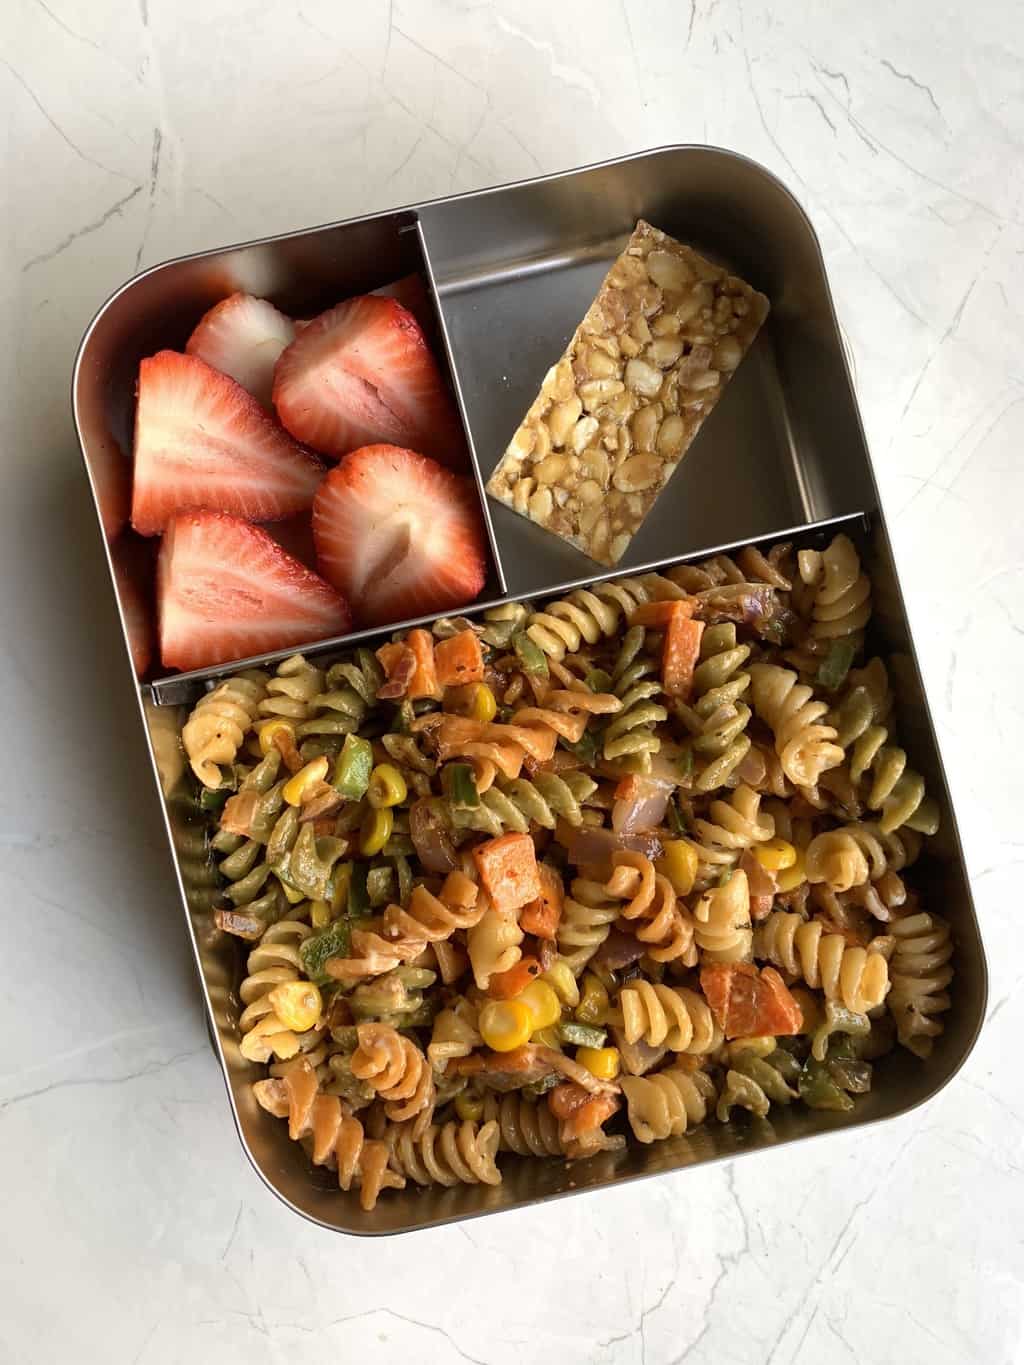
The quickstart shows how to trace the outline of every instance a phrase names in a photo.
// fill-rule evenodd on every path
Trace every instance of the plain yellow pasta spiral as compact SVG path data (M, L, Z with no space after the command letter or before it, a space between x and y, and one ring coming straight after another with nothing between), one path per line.
M888 861L885 847L872 826L865 824L852 824L837 829L824 832L814 837L807 846L805 857L806 879L812 883L824 883L837 892L843 892L870 881L877 881L887 871Z
M498 1124L493 1121L478 1124L466 1119L463 1123L450 1122L440 1126L431 1124L418 1134L412 1124L398 1124L385 1134L390 1150L390 1161L393 1169L420 1185L438 1184L449 1187L462 1183L496 1185L501 1184L501 1175L495 1161L499 1140Z
M761 795L745 785L740 785L725 799L715 799L710 805L707 817L695 819L694 828L700 874L705 878L718 875L724 870L735 866L744 850L771 839L775 833L775 822L771 815L761 810Z
M697 946L712 962L733 962L750 960L752 939L749 887L746 872L736 868L725 883L705 891L694 908L695 938Z
M481 918L467 932L467 950L476 985L482 990L486 990L492 976L507 971L520 960L523 934L514 915L497 911L493 906L488 906Z
M838 1000L850 1010L861 1015L882 1003L889 988L888 964L880 952L847 944L842 934L827 934L819 921L804 921L799 915L776 910L760 924L755 932L754 952L757 959L769 961L792 976L800 978L813 989L822 989L827 1000Z
M560 1155L565 1151L559 1132L559 1124L552 1114L545 1100L536 1101L523 1096L521 1092L511 1092L504 1095L487 1094L483 1101L483 1120L497 1122L500 1134L499 1150L510 1151L522 1156Z
M612 858L612 874L606 885L606 891L626 902L620 908L621 917L629 921L636 921L633 931L637 940L647 946L647 956L658 962L679 961L681 965L692 966L696 964L693 922L686 907L679 903L668 878L658 873L649 859L638 851L620 850Z
M219 787L223 780L221 766L233 763L265 693L268 675L257 670L249 670L220 683L197 703L182 731L182 743L196 777L208 788Z
M837 732L831 725L820 723L828 710L827 704L814 699L811 687L799 682L795 672L770 664L757 663L750 667L754 708L760 718L768 724L775 736L775 746L787 778L799 786L808 787L815 785L822 773L844 761L843 749L835 742Z
M417 1045L387 1024L364 1023L357 1026L358 1045L351 1059L351 1069L353 1076L370 1084L385 1103L386 1116L395 1123L415 1118L417 1131L424 1131L435 1103L435 1090L432 1069Z
M703 1071L690 1072L679 1067L671 1067L652 1076L622 1076L621 1087L627 1103L627 1119L636 1138L644 1144L682 1135L704 1121L709 1103L715 1099L715 1085Z
M239 987L239 996L244 1007L239 1020L239 1029L242 1035L241 1052L248 1060L266 1062L273 1055L283 1059L294 1057L303 1047L303 1039L313 1046L323 1031L317 1028L307 1031L308 1035L295 1033L277 1017L269 994L278 986L298 981L304 974L298 948L312 932L308 925L296 919L285 919L270 925L247 957L247 974Z
M575 654L584 642L593 645L616 634L623 618L627 619L637 606L648 601L680 597L684 595L676 585L656 574L648 574L641 577L625 578L575 590L562 599L549 603L529 616L526 633L544 654L559 662L568 654Z
M623 987L618 997L626 1043L632 1045L642 1040L653 1047L666 1046L670 1051L702 1054L709 1052L720 1044L721 1036L709 1007L701 994L689 989L653 983L640 979Z
M813 637L820 640L838 639L863 630L871 615L871 585L867 575L862 572L860 559L852 540L840 533L820 555L812 551L801 553L797 560L803 581L814 585L811 632Z
M442 1074L449 1061L467 1056L483 1043L478 1030L478 1007L464 996L459 996L436 1015L433 1022L431 1040L427 1048L427 1056L435 1071Z
M892 987L887 1004L896 1021L899 1042L922 1059L931 1053L934 1038L942 1032L942 1023L935 1017L949 1009L951 1002L947 990L954 973L950 962L953 952L953 943L949 926L941 917L921 912L896 920L889 929L896 942L891 963Z
M608 890L604 883L583 878L576 878L572 882L564 902L563 912L557 930L558 950L575 975L579 975L607 937L620 912L620 900Z

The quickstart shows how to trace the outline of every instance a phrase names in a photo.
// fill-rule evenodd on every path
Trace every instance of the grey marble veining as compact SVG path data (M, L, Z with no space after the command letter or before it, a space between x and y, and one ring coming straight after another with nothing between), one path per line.
M9 341L3 352L0 649L7 779L0 788L6 926L0 1109L6 1231L0 1256L0 1361L77 1362L392 1360L772 1365L1003 1362L1024 1359L1024 1112L1019 793L1024 663L1024 460L1024 17L1017 3L634 0L401 0L374 2L235 0L7 0L0 13L6 247L0 267ZM78 338L99 302L132 272L172 255L690 139L747 152L782 176L808 209L822 240L964 834L992 970L990 1020L966 1069L932 1104L881 1128L414 1238L357 1244L308 1227L268 1195L241 1156L208 1047L149 777L124 720L131 698L68 410L69 372Z

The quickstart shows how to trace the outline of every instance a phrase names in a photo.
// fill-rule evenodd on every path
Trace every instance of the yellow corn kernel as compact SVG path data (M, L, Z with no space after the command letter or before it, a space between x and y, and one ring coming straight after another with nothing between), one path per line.
M379 853L391 837L393 826L393 816L390 808L371 809L367 813L360 828L360 847L364 856L372 856Z
M290 886L284 881L278 878L279 884L287 900L290 905L297 905L305 898L304 893Z
M331 907L326 900L312 900L310 907L310 925L317 930L326 929L332 921L332 914Z
M485 1044L494 1051L503 1052L511 1051L525 1044L534 1028L533 1015L528 1006L517 1000L488 1002L480 1011L478 1025L479 1032Z
M575 1010L575 1017L580 1022L588 1024L597 1024L602 1023L609 1007L609 997L607 989L594 973L588 971L583 978L583 989L579 1004Z
M261 725L258 734L259 749L265 756L274 745L274 736L279 733L289 735L294 743L295 737L295 730L293 725L288 721L282 718L274 718Z
M561 1016L561 1003L554 989L545 981L539 979L530 983L515 999L525 1004L533 1016L533 1032L549 1028L558 1022Z
M299 1050L299 1041L294 1032L286 1028L282 1029L282 1022L274 1013L263 1016L242 1038L240 1046L241 1054L249 1061L267 1063L274 1055L280 1060L286 1060L295 1056Z
M483 1098L467 1091L463 1091L456 1095L454 1102L455 1110L460 1120L478 1121L482 1119L484 1109Z
M469 713L471 718L483 722L491 722L496 714L497 704L493 692L486 684L478 683L475 688Z
M370 805L375 808L389 808L401 804L407 796L407 784L402 774L397 767L387 762L374 766L366 795Z
M322 998L319 988L310 981L299 980L280 984L272 989L267 997L275 1016L285 1028L300 1033L312 1029L319 1019L322 1009Z
M283 798L289 804L296 807L301 806L311 788L326 779L329 767L329 759L322 755L308 763L286 782L282 791Z
M802 850L796 850L796 858L792 864L784 868L776 874L776 887L779 892L788 892L793 890L806 880L804 854Z
M620 1054L618 1049L614 1047L595 1048L589 1047L578 1047L575 1054L575 1060L598 1079L608 1081L614 1080L620 1070Z
M573 1009L578 1005L580 999L579 986L569 964L562 958L557 958L539 979L550 985L564 1006Z
M655 862L657 871L667 877L677 895L687 895L692 891L697 874L698 864L698 853L695 845L686 840L667 840L663 846L663 856Z
M763 868L772 872L776 872L793 867L797 861L797 851L793 844L780 838L775 838L757 845L753 850L754 856Z

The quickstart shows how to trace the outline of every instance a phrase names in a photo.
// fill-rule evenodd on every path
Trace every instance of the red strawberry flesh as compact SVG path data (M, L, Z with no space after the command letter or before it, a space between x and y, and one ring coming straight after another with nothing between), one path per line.
M275 521L309 507L323 471L319 462L287 435L237 382L213 369L198 357L164 350L140 363L135 434L132 526L147 536L162 531L170 517L191 507L222 511L254 521Z
M245 293L236 293L221 301L204 315L185 345L187 353L197 356L213 368L233 378L265 407L270 408L274 368L281 353L295 337L294 322L267 301Z
M320 570L352 603L360 625L385 624L467 604L480 594L486 578L486 540L477 492L471 481L410 450L377 444L353 452L325 477L314 502L313 527Z
M464 464L464 445L456 414L441 374L415 318L394 299L368 295L347 300L317 317L299 331L294 342L282 353L275 370L273 402L283 425L300 441L336 459L367 444L384 441L421 451L449 466Z
M333 588L294 559L265 531L224 513L201 511L180 515L168 523L160 553L158 580L160 646L163 666L189 670L316 641L347 632L352 622L348 604Z

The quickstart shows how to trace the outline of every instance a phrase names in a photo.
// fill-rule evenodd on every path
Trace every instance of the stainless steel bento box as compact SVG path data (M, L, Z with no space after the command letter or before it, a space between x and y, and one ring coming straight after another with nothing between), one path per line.
M131 280L102 307L83 339L72 380L75 420L98 509L99 462L116 445L130 450L137 362L161 347L181 347L199 315L225 294L239 287L263 295L294 316L307 316L343 298L418 269L433 292L440 346L459 400L480 491L550 364L557 357L639 216L727 265L770 297L772 312L753 350L616 572L664 566L752 540L820 543L825 525L837 521L857 540L875 584L875 642L895 657L904 742L943 808L942 830L916 871L928 904L952 920L956 943L953 1006L931 1059L923 1064L902 1051L881 1061L876 1088L844 1115L802 1108L773 1110L770 1122L741 1121L582 1162L506 1160L501 1187L406 1188L367 1213L324 1171L311 1168L282 1125L258 1109L249 1086L260 1072L240 1056L236 1026L244 951L212 925L218 881L184 784L176 737L183 706L196 699L206 681L236 670L230 665L139 685L139 703L217 1051L242 1145L265 1184L296 1211L327 1228L366 1235L410 1230L732 1156L896 1116L932 1096L950 1080L972 1049L986 1008L987 971L958 836L817 239L803 210L780 182L754 162L717 148L679 146L651 151L596 166L173 261ZM575 584L615 576L497 503L486 504L494 563L479 608L506 597L550 597ZM338 640L306 653L328 653Z

